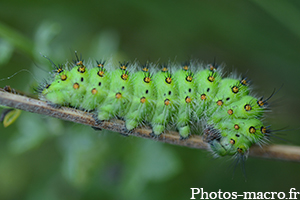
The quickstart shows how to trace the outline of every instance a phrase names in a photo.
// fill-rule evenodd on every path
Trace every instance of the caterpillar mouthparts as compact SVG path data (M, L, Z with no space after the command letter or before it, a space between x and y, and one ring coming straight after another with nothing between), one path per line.
M248 149L254 144L262 144L267 142L271 132L269 127L264 126L262 121L264 112L268 107L267 100L250 95L249 81L247 77L237 78L232 75L228 77L223 77L221 68L212 63L206 66L192 61L182 65L176 64L162 65L159 71L155 65L150 63L140 66L126 62L120 63L118 67L102 60L87 64L76 55L76 60L70 66L56 65L52 62L54 69L48 81L41 83L38 89L40 99L48 102L53 105L68 106L96 113L98 121L107 120L117 117L125 119L127 131L129 131L144 123L148 123L152 128L153 136L158 136L171 127L175 127L183 139L188 138L190 134L203 134L203 140L210 144L211 150L215 156L233 155L238 156L247 156Z

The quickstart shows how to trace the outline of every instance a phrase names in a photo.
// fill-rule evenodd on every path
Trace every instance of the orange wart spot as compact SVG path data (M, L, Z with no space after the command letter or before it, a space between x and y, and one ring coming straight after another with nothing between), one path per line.
M58 69L57 67L56 73L58 73L58 74L64 71L60 66Z
M209 76L208 79L208 81L213 82L215 79L215 77L213 76Z
M128 78L128 74L125 73L121 75L121 77L123 80L127 80Z
M245 86L249 85L248 80L247 82L247 78L242 78L242 81L241 79L240 83Z
M170 77L166 77L165 81L167 82L165 83L171 84L172 80L172 78Z
M125 70L127 69L127 66L126 65L122 65L121 64L120 69Z
M170 105L170 100L168 99L167 98L164 102L164 103L166 106Z
M186 103L190 103L191 101L191 99L188 95L185 99Z
M209 70L211 71L215 71L216 69L216 67L211 64L209 64Z
M267 132L267 128L263 126L261 128L261 132L264 134L268 133Z
M222 100L218 100L217 103L218 106L222 106L223 105L223 101Z
M189 69L188 65L184 65L183 68L183 70L187 71Z
M235 144L235 140L233 139L231 139L230 142L233 146Z
M83 66L83 62L80 60L76 62L76 65L81 66Z
M118 100L119 99L123 96L122 95L119 91L118 94L117 92L115 96Z
M256 131L255 127L251 126L249 129L249 132L252 134L254 134Z
M256 102L258 103L257 104L261 107L264 105L264 101L260 100Z
M192 82L193 78L193 77L189 75L189 76L186 77L186 81L191 82Z
M230 115L234 114L233 113L233 110L231 109L230 109L226 112Z
M106 61L98 60L100 61L96 61L98 67L101 68L102 71L104 67L104 65Z
M167 72L168 70L168 68L164 67L160 70L163 72Z
M73 86L74 89L79 89L80 85L78 83L74 83Z
M105 73L103 72L105 71L101 70L97 72L97 75L101 77L103 77Z
M233 86L232 89L233 94L234 93L238 93L239 89L237 86Z
M140 100L141 103L145 103L146 99L145 97L142 97Z
M204 94L201 95L201 100L205 100L206 99L206 95Z
M237 131L239 128L240 128L238 124L235 124L234 127Z
M148 72L149 68L148 70L148 67L143 67L142 70L144 72Z
M85 72L85 66L83 64L82 66L78 68L78 72L83 73Z
M91 91L91 93L94 95L98 93L96 92L98 92L96 88L93 88Z
M64 81L68 78L67 77L64 73L62 76L61 74L61 80Z
M237 149L238 153L243 153L243 149L238 147Z
M246 104L244 107L244 108L246 111L250 111L252 108L250 104Z
M150 83L151 79L150 77L145 77L144 80L145 81L143 82Z
M124 63L119 62L120 64L120 69L122 70L126 70L129 63L130 62L122 62Z

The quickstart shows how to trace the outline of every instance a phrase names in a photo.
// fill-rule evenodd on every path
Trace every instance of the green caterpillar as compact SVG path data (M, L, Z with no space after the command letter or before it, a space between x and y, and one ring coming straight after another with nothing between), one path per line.
M223 78L220 69L211 64L205 67L195 62L187 63L181 66L177 65L170 67L162 66L160 70L155 69L154 64L146 64L140 67L136 64L120 63L119 67L100 61L93 66L86 67L83 60L76 55L75 64L68 68L61 65L55 67L50 83L44 83L39 86L40 98L53 105L68 106L95 112L99 121L108 120L115 117L123 118L129 131L144 123L150 124L153 131L153 136L158 136L171 126L175 126L182 139L188 138L191 133L191 128L200 124L204 127L203 134L204 141L210 144L212 152L217 156L234 155L246 156L249 149L254 143L261 144L268 140L270 129L263 125L262 120L267 104L266 100L256 98L250 95L249 82L246 77L239 79L231 77ZM197 130L197 135L203 131Z

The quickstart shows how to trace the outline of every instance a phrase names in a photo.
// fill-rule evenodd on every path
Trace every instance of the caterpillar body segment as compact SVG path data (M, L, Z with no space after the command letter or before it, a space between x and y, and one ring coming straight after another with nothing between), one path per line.
M81 107L86 110L93 110L98 106L105 100L108 95L110 87L110 79L111 81L110 73L108 73L106 69L102 67L96 67L89 70L89 84L86 89L86 94L83 100L82 105Z
M203 117L204 113L206 115L211 115L214 111L215 109L211 107L211 105L218 91L219 84L222 79L220 72L218 71L214 68L213 70L207 69L200 70L196 72L194 77L195 81L196 91L197 105L195 109L196 114L199 118Z
M180 136L184 138L188 137L191 132L190 123L192 119L196 117L195 114L195 110L197 102L196 95L196 87L194 78L194 74L192 71L188 70L187 66L183 66L183 67L180 71L180 69L175 72L173 76L174 78L176 88L178 92L177 101L178 111L177 109L177 114L175 117L176 122L176 126L179 132Z
M144 72L145 71L139 71L131 75L134 77L132 78L133 82L132 85L134 86L133 88L133 92L131 105L129 111L126 115L125 117L126 123L126 127L129 131L135 128L144 121L150 122L152 120L155 108L156 108L156 94L152 76L151 75L148 71ZM138 85L140 87L135 87Z
M98 119L101 120L107 120L118 116L119 117L124 117L125 115L128 111L131 104L131 103L133 92L132 82L131 84L132 79L131 75L129 75L128 71L122 69L118 69L113 71L110 73L110 88L106 98L105 99L96 109L98 113Z
M84 99L86 92L86 90L89 85L89 73L85 66L81 63L82 64L77 65L70 70L69 75L71 81L72 87L71 92L69 92L70 98L70 102L69 102L72 107L78 108L82 108L82 105L81 105Z
M164 131L166 126L170 123L174 123L174 117L177 112L178 102L178 95L173 76L171 74L169 71L161 71L156 73L153 77L156 91L156 107L154 113L154 115L151 121L152 128L155 135L160 135Z

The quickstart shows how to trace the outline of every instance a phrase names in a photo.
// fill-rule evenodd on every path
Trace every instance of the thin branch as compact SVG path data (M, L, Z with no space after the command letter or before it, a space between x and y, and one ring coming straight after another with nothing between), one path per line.
M182 140L177 132L171 131L166 131L166 133L160 135L159 137L155 138L150 135L152 131L150 127L145 126L137 128L128 133L125 127L125 122L121 120L114 119L107 121L98 124L93 117L94 116L90 113L78 110L71 108L64 107L58 108L54 108L50 106L45 102L24 96L12 93L0 88L0 105L11 107L18 109L24 110L29 112L36 113L49 116L90 126L97 129L105 129L120 133L124 135L131 135L139 137L151 139L159 141L176 145L185 146L192 148L204 149L209 150L209 145L203 141L201 136L195 135L190 136L188 139ZM266 158L300 162L300 147L295 146L279 145L272 145L262 148L258 146L253 146L250 150L250 156Z

